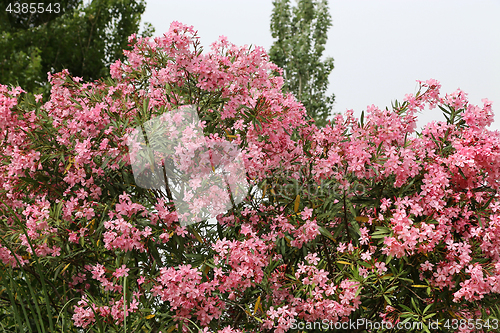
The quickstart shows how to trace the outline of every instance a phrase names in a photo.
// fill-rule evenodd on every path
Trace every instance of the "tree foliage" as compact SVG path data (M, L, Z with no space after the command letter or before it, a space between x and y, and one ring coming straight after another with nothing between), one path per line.
M322 61L322 57L327 39L327 32L332 25L327 0L298 0L297 5L292 7L289 0L275 0L271 21L272 38L276 39L269 52L271 61L283 69L283 76L285 80L284 90L293 93L299 101L303 103L310 116L315 119L317 126L324 126L332 108L335 97L334 95L326 96L328 85L328 78L334 67L333 58L328 57Z
M53 73L68 69L72 75L91 81L110 74L108 67L115 59L123 59L123 50L128 48L128 36L138 32L141 16L145 9L145 0L94 0L90 2L81 0L64 0L56 2L48 0L36 2L43 4L44 11L38 10L33 13L16 10L16 3L21 9L23 3L31 3L30 1L3 1L0 16L0 83L4 84L21 85L26 91L48 93L50 88L47 82L47 72ZM147 25L144 34L151 35L152 31L151 25ZM9 11L6 10L10 3Z

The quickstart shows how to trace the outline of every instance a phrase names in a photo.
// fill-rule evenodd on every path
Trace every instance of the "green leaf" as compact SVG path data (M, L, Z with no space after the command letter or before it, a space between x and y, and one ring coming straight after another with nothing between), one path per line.
M371 238L377 239L382 238L384 238L391 235L391 231L389 228L380 226L376 226L376 231L371 234Z
M438 314L435 313L433 313L428 315L422 318L425 320L427 320L431 318L436 315Z
M450 111L445 109L445 108L440 105L437 106L446 114L451 115L451 112Z
M319 226L319 230L322 235L332 240L335 240L334 236L325 228L321 226Z
M403 304L399 304L399 306L403 308L405 310L411 313L412 313L412 310L410 308Z

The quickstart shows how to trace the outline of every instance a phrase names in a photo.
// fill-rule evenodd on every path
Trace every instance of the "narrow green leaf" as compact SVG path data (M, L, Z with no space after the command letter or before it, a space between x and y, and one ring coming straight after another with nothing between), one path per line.
M334 236L325 228L321 226L319 228L320 233L324 236L332 240L335 240Z

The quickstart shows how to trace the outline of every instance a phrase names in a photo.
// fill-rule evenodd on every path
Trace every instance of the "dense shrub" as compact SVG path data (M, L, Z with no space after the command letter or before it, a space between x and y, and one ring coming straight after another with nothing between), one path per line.
M498 318L500 219L499 205L500 135L485 128L494 121L489 100L481 107L470 104L462 90L441 97L437 80L420 82L420 90L389 110L370 106L358 121L351 110L337 116L324 128L319 130L293 96L281 94L282 79L262 48L237 47L222 38L212 45L211 52L203 53L193 28L174 22L164 37L152 39L129 38L134 50L126 52L127 61L111 65L112 80L86 83L64 71L50 77L52 88L50 100L42 105L39 97L29 97L19 88L0 87L0 186L0 259L3 264L0 321L5 329L50 332L65 330L171 332L175 330L213 332L294 331L298 322L364 320L391 322L441 320L441 328L455 320ZM207 143L230 141L241 150L249 186L245 200L217 217L217 224L207 220L189 225L180 224L176 209L163 191L136 186L126 143L135 127L186 105L195 105ZM432 122L417 134L416 113L428 106L445 112L448 122Z

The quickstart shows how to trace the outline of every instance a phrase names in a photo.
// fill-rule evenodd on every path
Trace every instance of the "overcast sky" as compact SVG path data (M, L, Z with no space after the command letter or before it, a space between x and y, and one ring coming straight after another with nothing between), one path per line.
M329 0L332 23L324 55L334 57L335 68L330 76L329 92L333 92L337 97L333 112L342 112L352 108L357 116L371 104L384 108L396 99L402 101L405 94L417 92L416 80L436 79L442 83L442 94L454 92L458 87L469 94L469 99L472 103L482 105L481 98L487 98L492 101L496 117L500 118L500 0ZM221 35L227 36L229 41L238 45L259 45L268 50L273 42L269 27L273 6L270 0L147 0L147 7L142 21L152 23L156 30L155 37L167 31L172 20L193 25L206 49ZM419 117L419 127L433 120L444 120L438 109L424 111ZM490 129L500 129L500 119L496 119Z

